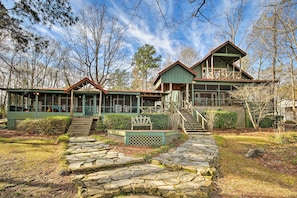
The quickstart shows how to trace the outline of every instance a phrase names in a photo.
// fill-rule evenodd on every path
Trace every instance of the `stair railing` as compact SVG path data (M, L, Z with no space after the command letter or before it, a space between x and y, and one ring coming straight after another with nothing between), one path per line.
M183 132L187 134L187 132L185 128L185 122L187 122L187 120L182 114L177 107L177 105L172 102L171 105L173 108L172 107L173 112L171 113L177 113L178 117L178 124L181 128L183 131Z
M185 109L189 111L194 118L195 118L197 122L200 122L201 121L202 128L205 129L205 125L207 122L206 118L195 108L193 106L190 102L184 101L184 105Z

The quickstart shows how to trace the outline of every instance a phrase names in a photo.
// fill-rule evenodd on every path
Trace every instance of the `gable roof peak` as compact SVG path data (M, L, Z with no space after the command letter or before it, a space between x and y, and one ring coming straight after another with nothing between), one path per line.
M205 56L192 66L191 65L191 69L193 69L200 64L205 61L212 56L212 55L228 45L229 45L237 51L241 56L242 57L246 56L247 53L241 49L232 42L229 40L226 41L218 46L209 51L209 53Z
M184 64L180 61L179 60L175 62L166 67L162 70L159 72L157 76L153 82L154 85L157 82L161 75L162 75L168 71L172 68L176 66L177 65L179 65L194 76L196 76L196 71L193 70L189 67Z
M99 90L100 90L106 94L107 94L107 91L100 86L100 85L96 83L92 80L87 77L84 77L84 78L80 80L80 81L76 83L64 90L66 92L70 92L72 90L77 90L83 87L87 84L91 84L95 88Z

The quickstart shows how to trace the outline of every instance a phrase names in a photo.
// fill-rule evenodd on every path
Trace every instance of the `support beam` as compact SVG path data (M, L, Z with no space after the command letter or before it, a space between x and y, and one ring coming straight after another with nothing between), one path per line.
M100 119L101 113L102 109L101 111L102 107L102 92L100 89L99 103L99 110L98 115L99 113L99 117ZM95 101L95 103L96 103L96 102Z
M214 63L213 54L211 57L211 70L212 80L214 77Z
M208 78L209 66L209 60L207 58L206 63L206 78Z
M71 101L70 112L70 116L73 117L73 104L74 102L73 103L74 98L72 97L74 97L74 93L72 92L74 92L72 88L71 93Z
M213 56L226 57L236 57L240 58L242 56L240 54L236 54L226 53L213 53Z

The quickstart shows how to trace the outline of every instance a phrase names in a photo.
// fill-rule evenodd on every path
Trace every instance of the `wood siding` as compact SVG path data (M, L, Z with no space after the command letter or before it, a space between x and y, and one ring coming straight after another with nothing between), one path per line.
M171 83L175 84L186 83L191 83L193 78L194 77L192 73L189 72L179 65L176 65L176 66L172 68L161 76L161 82L164 83Z

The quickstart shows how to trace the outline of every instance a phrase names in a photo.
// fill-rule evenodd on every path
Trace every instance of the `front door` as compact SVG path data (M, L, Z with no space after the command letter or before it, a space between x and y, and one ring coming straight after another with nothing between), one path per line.
M97 105L96 104L94 101L94 97L91 95L86 95L85 102L85 115L88 116L93 116L95 114L94 109L95 109L97 108L93 105Z

